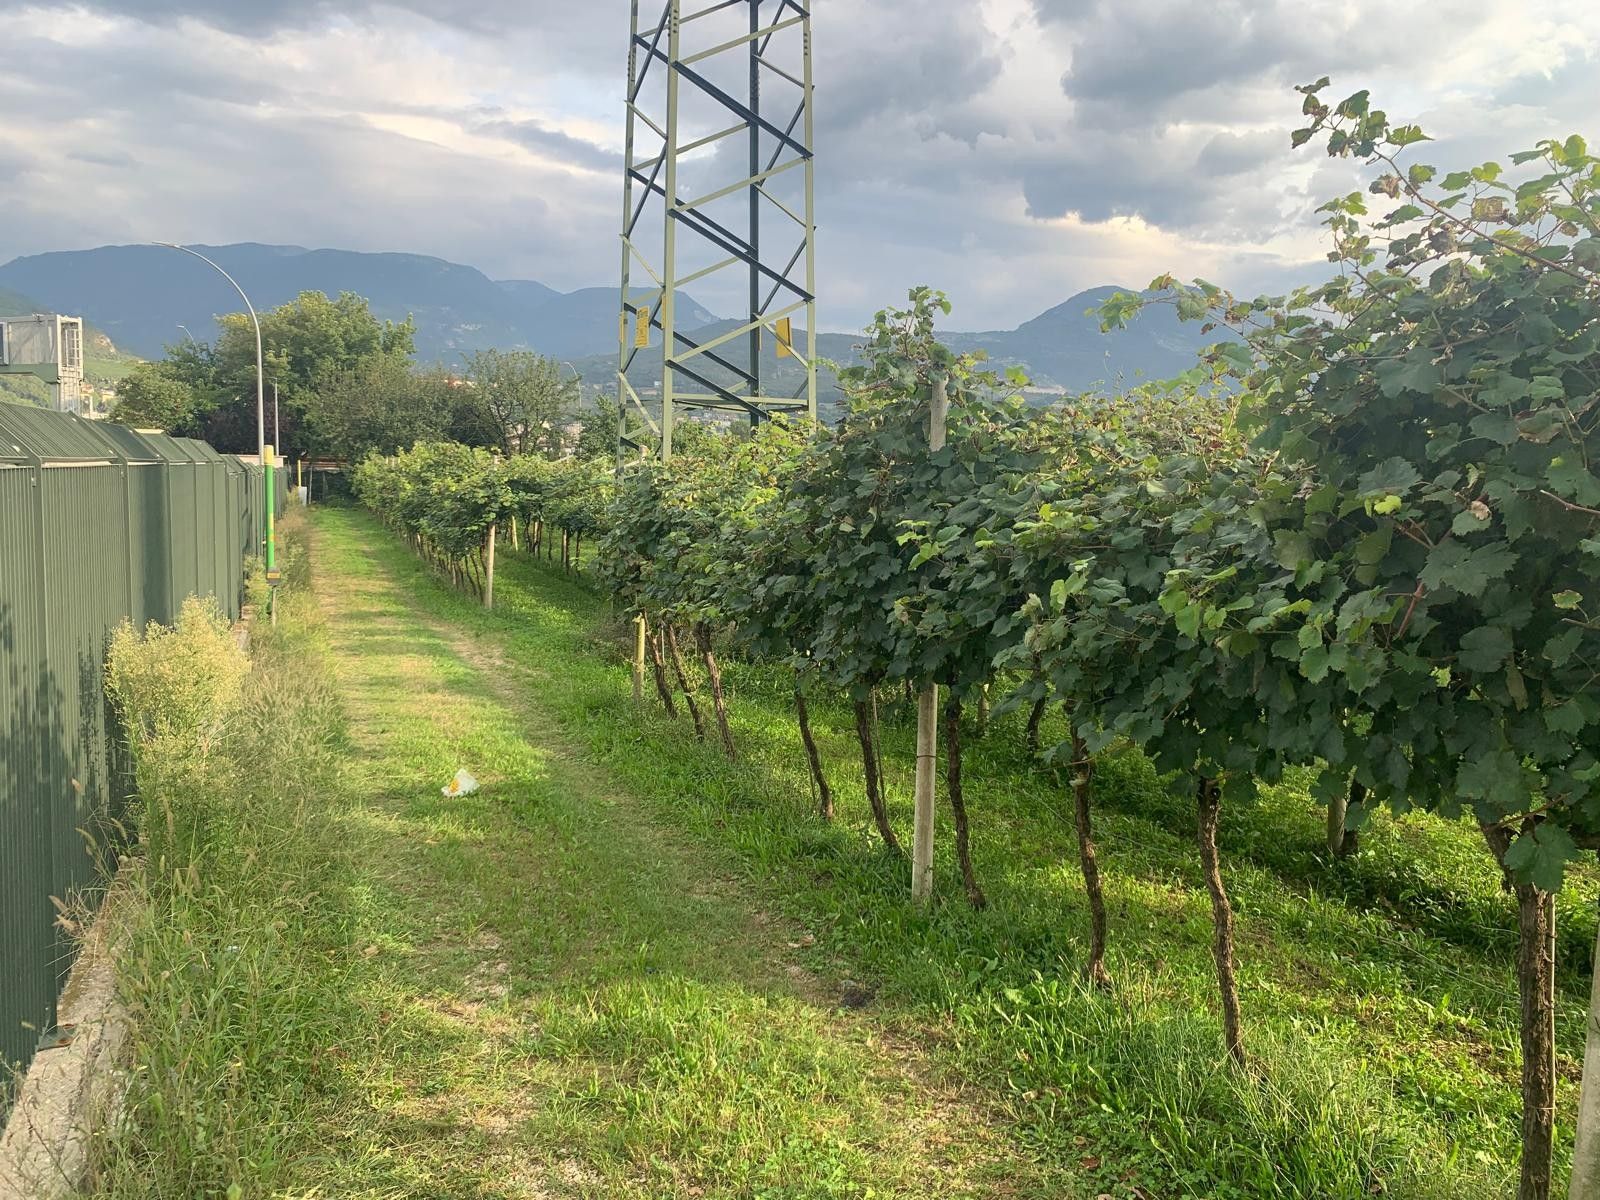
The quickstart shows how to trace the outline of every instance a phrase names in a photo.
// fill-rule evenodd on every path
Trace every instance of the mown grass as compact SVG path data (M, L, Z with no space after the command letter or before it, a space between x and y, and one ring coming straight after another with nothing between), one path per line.
M317 515L320 614L308 600L301 550L285 553L302 585L259 638L241 703L197 775L143 773L146 821L177 831L140 877L144 902L122 933L120 975L138 1026L127 1119L105 1139L97 1196L672 1197L1060 1196L1065 1197L1487 1197L1508 1193L1517 1151L1515 996L1509 969L1509 905L1469 831L1429 820L1376 821L1356 859L1332 864L1319 853L1320 815L1296 786L1273 788L1253 811L1228 813L1222 845L1238 909L1251 1072L1226 1067L1213 1011L1208 909L1193 860L1187 807L1131 752L1102 766L1100 830L1112 918L1112 997L1079 987L1084 909L1060 782L1024 754L1013 717L970 744L970 798L990 910L971 913L943 856L937 905L922 913L905 903L906 866L877 849L855 772L849 714L820 703L815 720L840 798L840 820L826 827L814 817L784 679L730 664L738 765L649 709L638 710L601 599L523 555L505 557L494 614L445 589L363 514L330 509ZM1562 979L1563 1115L1571 1113L1584 998L1575 971ZM896 821L908 824L910 713L885 707ZM485 780L480 796L446 801L437 789L463 764Z
M835 1009L836 994L795 960L802 933L759 909L733 876L738 859L654 823L636 797L576 757L525 686L546 676L545 664L509 663L490 645L458 645L357 541L324 525L317 568L330 604L342 686L353 716L357 841L363 852L363 1005L384 1032L376 1045L353 1047L348 1074L403 1194L453 1196L878 1197L913 1196L1074 1195L1072 1189L1005 1143L996 1125L949 1087L917 1077L918 1049L893 1046L875 1022ZM365 1194L373 1185L370 1164L318 1178L334 1194ZM462 765L484 781L479 796L446 800L438 788Z
M107 1197L664 1197L1077 1196L1076 1185L1015 1147L985 1104L932 1076L923 1053L867 1014L838 1010L836 984L803 968L803 931L760 907L736 877L738 857L661 826L608 774L582 762L522 686L533 677L423 613L356 541L334 536L318 544L319 613L303 589L283 597L277 629L262 629L240 704L186 705L140 765L146 856L117 960L124 998L137 1024L127 1113L100 1148L95 1195ZM484 780L480 795L447 800L439 787L463 764ZM180 651L149 655L154 694ZM300 541L291 524L285 558L300 568Z
M942 829L938 904L925 914L905 903L906 866L876 849L856 774L852 731L843 709L818 705L819 735L840 795L840 819L828 827L814 819L785 680L764 669L727 668L742 761L730 765L680 725L632 705L619 642L596 595L522 556L505 556L492 615L445 589L364 514L327 510L317 518L329 544L402 582L420 610L463 631L505 661L504 672L658 818L710 852L727 851L765 902L812 932L807 959L824 978L851 977L876 992L878 1016L922 1040L958 1079L978 1082L1011 1117L1013 1154L1073 1171L1086 1194L1215 1197L1491 1196L1509 1194L1518 1150L1516 994L1510 970L1511 914L1497 875L1469 829L1423 818L1374 820L1357 858L1332 863L1320 851L1321 813L1294 782L1268 791L1252 809L1226 812L1221 845L1240 920L1241 978L1254 1068L1244 1075L1225 1068L1213 1008L1209 913L1195 863L1188 810L1135 752L1112 757L1100 769L1100 836L1111 916L1113 996L1094 995L1077 984L1086 916L1060 780L1024 754L1014 719L1003 720L969 750L969 805L975 813L975 854L992 902L981 915L964 906ZM1569 1132L1583 1019L1582 961L1564 975L1560 1014L1562 1134ZM909 822L910 720L891 704L886 729L897 823ZM1578 946L1592 934L1593 877L1563 903Z

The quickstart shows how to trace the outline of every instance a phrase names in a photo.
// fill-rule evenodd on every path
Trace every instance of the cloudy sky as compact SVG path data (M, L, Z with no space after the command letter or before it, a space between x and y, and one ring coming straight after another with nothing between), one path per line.
M1143 282L1168 268L1251 291L1314 275L1320 254L1311 207L1350 185L1349 167L1287 146L1298 110L1290 85L1329 73L1339 95L1367 86L1378 104L1440 135L1430 160L1459 166L1577 130L1600 141L1600 3L1550 0L1534 8L1495 0L919 0L815 0L821 324L847 330L918 281L949 290L962 328L1008 328L1089 285ZM472 264L496 278L534 278L567 290L616 280L627 0L96 0L79 6L0 2L0 262L21 254L158 238L196 242L254 241L426 253Z

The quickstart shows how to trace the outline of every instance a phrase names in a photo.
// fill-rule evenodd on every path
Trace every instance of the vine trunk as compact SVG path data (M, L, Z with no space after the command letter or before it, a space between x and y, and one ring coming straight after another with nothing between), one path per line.
M1233 912L1221 875L1216 839L1221 799L1220 784L1214 779L1200 778L1197 789L1198 840L1204 875L1212 903L1214 930L1213 948L1221 1001L1225 1044L1229 1054L1236 1064L1243 1066L1246 1062L1242 1039L1242 1026L1235 969Z
M730 727L721 672L713 650L710 628L704 621L694 626L695 637L707 674L711 689L714 710L717 720L723 746L728 758L733 761L738 757Z
M694 694L680 646L675 625L667 621L664 625L664 636L674 672L692 719L697 737L703 741L706 736L705 722L699 705Z
M830 821L834 818L834 802L833 795L824 771L819 751L815 741L809 717L809 711L803 688L797 678L794 693L797 721L813 779L817 789L818 811L822 819Z
M1094 988L1110 991L1113 981L1105 965L1107 918L1095 844L1093 839L1091 806L1094 775L1094 762L1082 740L1075 735L1073 739L1074 769L1073 786L1076 829L1080 854L1080 866L1090 910L1090 950L1086 970L1087 979Z
M970 843L970 826L963 793L961 723L962 703L952 690L943 709L947 744L946 751L946 783L955 826L955 843L965 891L973 908L980 910L986 907L987 899L977 879L971 856Z
M857 733L861 749L866 793L875 824L885 845L897 852L903 852L889 820L882 787L882 779L872 707L868 700L857 700L854 705Z
M1519 938L1517 964L1521 1017L1522 1156L1518 1200L1549 1200L1553 1165L1555 1102L1555 895L1531 883L1512 883L1517 902ZM1496 825L1483 829L1489 848L1503 870L1512 839L1510 831ZM1534 825L1531 820L1524 828L1530 836Z

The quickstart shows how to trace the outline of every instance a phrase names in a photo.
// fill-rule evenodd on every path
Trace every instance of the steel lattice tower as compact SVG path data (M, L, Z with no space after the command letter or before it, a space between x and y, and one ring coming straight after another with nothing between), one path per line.
M753 425L774 413L816 414L815 246L811 18L809 0L665 0L658 20L641 23L641 0L633 0L626 121L626 156L621 255L621 310L618 384L619 460L629 448L650 449L626 434L630 413L640 417L656 436L663 459L671 459L675 422L685 408L721 409L747 414ZM725 298L729 284L737 288L739 315L731 324L702 331L686 308L683 289L697 285ZM654 345L658 330L663 350L658 420L651 414L650 385L629 377L645 341ZM790 375L780 389L775 376Z

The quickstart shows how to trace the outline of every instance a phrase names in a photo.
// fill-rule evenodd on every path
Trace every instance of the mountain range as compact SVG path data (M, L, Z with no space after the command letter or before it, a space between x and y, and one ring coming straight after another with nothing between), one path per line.
M532 280L494 280L475 268L428 256L244 244L197 248L237 278L259 309L286 303L303 291L354 292L366 298L379 318L393 320L416 319L418 359L449 362L476 349L525 349L573 362L586 379L599 384L615 373L618 306L615 286L563 292ZM133 245L32 255L0 265L0 298L13 313L27 308L83 315L122 351L153 359L190 332L202 341L212 336L215 315L239 310L236 293L203 263L160 247ZM1082 292L1013 330L940 334L957 350L984 350L998 367L1023 366L1037 384L1072 389L1174 375L1194 364L1196 352L1211 340L1163 306L1151 307L1125 330L1103 335L1088 310L1120 288L1106 287ZM680 297L680 325L700 341L733 327L701 304ZM858 336L823 333L818 336L821 357L843 364L855 360ZM660 373L660 345L639 355L630 377L648 386ZM768 347L767 362L779 385L800 375L794 359L777 360ZM728 355L738 362L744 353L730 345Z

